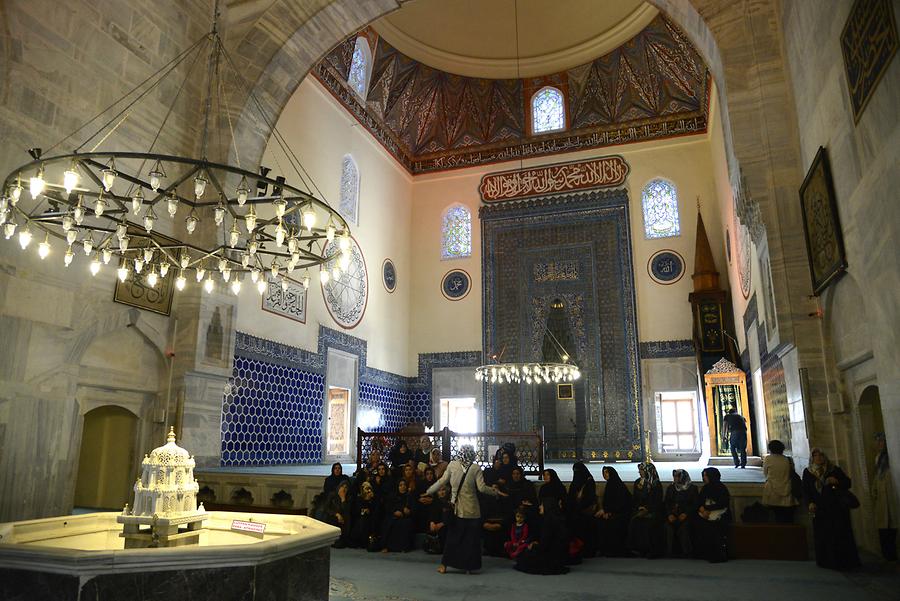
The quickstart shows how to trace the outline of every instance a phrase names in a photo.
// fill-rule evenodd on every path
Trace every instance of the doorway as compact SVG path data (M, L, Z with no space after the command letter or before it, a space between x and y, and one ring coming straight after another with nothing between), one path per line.
M327 401L327 455L334 457L350 456L350 389L338 387L329 387Z
M130 501L131 486L136 475L133 471L138 417L122 407L108 405L91 410L84 415L82 436L74 498L74 506L79 507L105 509L120 509Z
M660 411L661 430L659 439L662 453L691 453L699 451L699 435L696 392L688 391L664 392L658 393L658 400Z
M440 425L448 428L452 431L461 434L471 434L477 431L479 422L476 401L476 397L449 397L440 399ZM461 438L459 444L475 444L474 438Z

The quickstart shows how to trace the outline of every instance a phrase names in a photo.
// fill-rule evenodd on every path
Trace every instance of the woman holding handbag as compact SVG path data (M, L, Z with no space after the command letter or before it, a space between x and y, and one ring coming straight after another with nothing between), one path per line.
M860 562L851 525L850 510L859 506L859 502L850 490L852 481L839 467L832 463L821 449L815 447L811 452L810 464L803 474L803 487L809 510L813 517L813 528L816 563L821 567L840 570L860 567Z

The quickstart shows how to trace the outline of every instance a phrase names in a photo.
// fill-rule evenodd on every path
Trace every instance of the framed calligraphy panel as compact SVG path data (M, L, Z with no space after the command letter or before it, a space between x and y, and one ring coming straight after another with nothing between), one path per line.
M283 277L287 285L286 289L282 288L281 283L267 274L267 289L261 300L261 306L262 310L302 323L306 324L307 291L301 283L287 277Z
M625 159L617 154L588 160L548 165L540 167L507 171L488 174L482 177L479 187L479 192L482 200L487 203L504 201L604 187L613 187L623 185L630 169Z
M840 39L854 120L858 122L862 113L873 94L881 78L885 74L898 46L898 38L891 0L856 0L852 7Z
M814 295L819 295L825 288L845 271L847 264L828 157L825 147L820 147L809 171L800 188L800 197L806 245Z
M123 282L116 278L113 301L168 316L170 315L174 294L174 275L175 269L170 269L166 277L158 276L157 286L152 286L148 283L146 278L150 273L149 269L144 269L139 275L132 270L128 278ZM176 240L155 232L148 234L144 228L128 222L127 227L127 234L131 241L129 252L133 249L143 249L151 245L150 239L163 248L179 247L180 243ZM136 254L132 252L128 255L133 258ZM159 250L154 251L158 257Z

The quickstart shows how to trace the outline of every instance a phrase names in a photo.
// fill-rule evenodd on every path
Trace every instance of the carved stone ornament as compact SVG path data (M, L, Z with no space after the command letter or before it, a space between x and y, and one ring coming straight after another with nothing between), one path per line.
M723 374L731 374L737 372L741 372L741 370L733 363L724 358L722 358L713 365L711 369L706 372L706 375Z

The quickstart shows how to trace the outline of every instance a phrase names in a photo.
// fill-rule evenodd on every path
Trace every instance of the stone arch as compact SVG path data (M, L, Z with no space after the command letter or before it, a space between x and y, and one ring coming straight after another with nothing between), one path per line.
M837 369L842 371L871 357L872 349L864 295L852 274L846 273L841 279L829 288L823 299L824 318L831 349Z
M139 423L139 417L129 410L117 405L104 405L85 413L79 454L78 467L74 493L74 505L81 507L118 509L131 499L129 493L133 480Z

